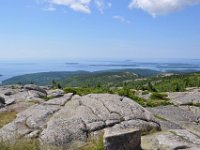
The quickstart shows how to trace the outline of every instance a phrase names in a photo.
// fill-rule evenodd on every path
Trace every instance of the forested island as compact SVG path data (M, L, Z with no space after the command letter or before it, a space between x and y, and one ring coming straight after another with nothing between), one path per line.
M18 76L5 80L1 83L4 85L15 84L20 84L24 85L27 84L46 85L50 85L63 87L96 88L106 88L121 87L125 87L129 89L144 90L148 90L156 92L173 92L184 91L188 87L200 87L200 72L192 72L192 73L185 71L177 72L179 71L170 71L165 73L153 70L145 69L123 69L121 70L111 70L91 72L86 71L64 72L51 72L37 73Z

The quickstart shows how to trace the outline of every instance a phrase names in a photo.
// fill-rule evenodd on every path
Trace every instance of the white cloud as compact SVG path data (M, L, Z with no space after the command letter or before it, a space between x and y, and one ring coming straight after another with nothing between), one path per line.
M55 5L61 5L69 7L74 10L77 11L89 14L91 13L91 11L89 7L90 4L92 0L42 0L40 1L47 2L50 4Z
M124 23L130 24L131 22L124 17L123 16L115 15L117 16L113 16L112 18L119 21L119 22Z
M103 14L105 6L104 0L96 0L94 1L99 11Z
M162 15L176 11L181 9L189 5L193 5L199 3L200 3L200 0L132 0L130 4L129 3L129 8L131 9L135 8L139 8L147 12L153 16Z
M112 7L112 3L110 2L106 3L105 0L94 0L94 2L97 7L97 8L101 13L102 15L104 13L104 9L111 8Z
M75 11L84 12L82 13L90 14L91 12L91 6L93 2L94 6L95 4L97 8L102 14L104 11L104 9L109 8L112 6L112 3L108 2L107 4L105 1L106 0L36 0L37 2L42 3L49 3L51 5L61 5L66 6L74 10ZM53 7L51 8L50 6L50 10L54 11L53 10Z

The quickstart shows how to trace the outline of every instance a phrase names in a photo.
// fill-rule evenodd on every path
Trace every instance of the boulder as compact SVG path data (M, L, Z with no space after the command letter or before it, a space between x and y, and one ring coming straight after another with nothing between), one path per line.
M73 94L71 93L67 94L66 94L62 97L60 97L49 100L43 104L51 105L55 105L64 106L66 103L68 101L72 98Z
M28 95L29 100L30 99L39 98L45 98L47 95L44 93L39 91L31 90L29 91L28 92L29 97Z
M64 91L60 89L55 89L57 90L49 90L48 93L48 97L53 98L61 97L64 96Z
M177 92L169 93L169 95L168 95L172 103L176 105L182 105L191 104L195 104L200 103L200 92L198 91L194 91L192 92Z
M46 123L51 116L57 111L61 108L57 106L41 105L33 105L27 109L17 114L17 118L11 122L0 129L0 139L4 140L8 140L19 137L28 136L32 136L30 135L28 135L28 134L37 130L41 130L45 128Z
M5 101L4 97L1 97L0 95L0 108L4 107L5 103Z
M53 115L47 123L47 128L44 129L40 135L40 139L42 143L47 143L54 146L58 146L67 149L74 149L85 144L88 136L92 134L114 125L117 130L128 130L137 129L143 133L147 133L152 131L160 130L160 126L154 119L151 113L129 98L123 97L117 95L105 94L89 94L91 95L81 96L74 95L71 100L66 103L58 112Z
M156 150L170 150L183 149L187 149L196 150L200 149L200 138L196 135L184 129L180 130L169 130L152 134L151 135L143 136L142 139L142 149L145 150L151 150L149 149Z
M46 97L44 93L39 92L37 91L32 90L28 91L24 91L20 92L20 91L13 95L8 96L4 96L5 100L5 102L8 106L9 105L16 103L24 102L37 101L40 103L44 101L44 99L42 98Z
M0 97L0 102L1 104L5 104L5 98L1 96Z
M46 95L47 95L46 89L45 91L43 88L42 88L36 85L30 84L29 85L25 85L24 88L28 90L32 90L40 92Z
M113 128L107 128L106 130L105 128L104 139L104 149L107 150L140 150L141 148L141 133L139 129L133 129L135 128L129 129L125 129L117 130Z
M184 110L178 107L172 106L161 106L153 108L149 108L147 109L155 115L159 116L164 119L174 122L178 123L181 122L193 122L198 123L199 121L198 122L199 118L199 115L197 114L195 114L190 111Z
M162 129L186 129L191 132L200 136L200 129L199 125L200 121L200 117L198 113L194 113L191 111L184 109L181 108L183 107L167 106L160 106L158 107L153 108L149 108L147 109L151 112L157 117Z
M10 99L6 99L5 104L6 106L11 105L15 103L15 99L13 98L8 98Z

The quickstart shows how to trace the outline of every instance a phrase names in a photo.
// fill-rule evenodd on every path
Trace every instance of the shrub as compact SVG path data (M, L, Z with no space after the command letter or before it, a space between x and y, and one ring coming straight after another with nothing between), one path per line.
M168 95L164 93L152 93L151 97L149 98L153 99L164 100L170 100L166 97L168 97Z
M73 88L65 88L64 91L66 93L71 93L76 94L78 92Z

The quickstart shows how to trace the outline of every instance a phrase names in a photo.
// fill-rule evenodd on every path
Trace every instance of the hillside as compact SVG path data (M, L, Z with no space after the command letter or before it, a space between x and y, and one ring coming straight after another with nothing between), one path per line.
M54 81L61 84L62 86L77 87L81 86L81 87L85 86L89 86L89 87L93 86L95 87L101 84L101 85L105 86L122 86L124 81L132 81L135 79L139 78L155 76L159 74L160 74L160 72L152 70L144 69L124 69L122 70L115 70L103 71L89 72L85 71L67 72L49 72L30 74L24 75L11 78L6 80L2 82L3 85L16 84L16 83L27 84L33 83L39 85L51 85L53 80Z
M85 71L67 72L50 72L30 74L14 77L9 79L2 82L3 85L18 84L23 84L21 85L33 83L39 85L52 85L55 87L72 87L103 88L104 92L106 88L120 87L124 87L128 89L145 90L156 92L176 92L185 91L186 88L191 87L200 87L200 73L196 72L196 73L179 72L167 73L162 73L157 71L145 69L127 69L123 70L115 70L103 71L89 72Z

